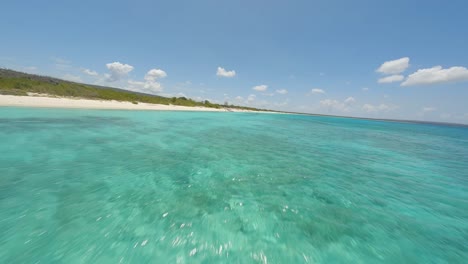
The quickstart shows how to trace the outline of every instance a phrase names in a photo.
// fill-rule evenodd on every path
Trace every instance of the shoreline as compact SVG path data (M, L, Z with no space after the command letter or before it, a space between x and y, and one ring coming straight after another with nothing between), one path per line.
M463 127L468 127L468 124L460 123L453 123L413 120L384 119L348 116L343 116L319 114L302 113L269 111L258 111L227 108L212 108L196 106L190 107L191 106L168 105L159 104L141 103L136 104L127 101L103 100L99 100L71 97L55 97L45 94L34 94L32 93L27 96L7 95L0 95L0 107L21 107L44 108L80 109L109 110L132 110L167 111L183 111L206 112L236 112L255 113L284 114L314 116L344 118L386 122L409 123L415 124L436 125Z
M84 109L121 110L143 110L166 111L191 111L214 112L255 112L264 113L261 111L255 111L238 109L222 108L212 108L196 106L190 106L170 105L143 103L139 102L135 104L131 102L124 101L106 100L98 100L79 98L53 97L41 94L41 95L32 94L28 96L6 95L0 95L0 107L27 107L50 108ZM266 113L271 113L269 112L263 112Z

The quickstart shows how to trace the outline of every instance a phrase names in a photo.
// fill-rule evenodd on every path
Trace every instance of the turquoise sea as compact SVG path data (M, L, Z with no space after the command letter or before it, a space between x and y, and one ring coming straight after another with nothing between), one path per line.
M5 108L0 109L0 263L467 263L468 257L468 127L405 123L314 116L248 113L218 113Z

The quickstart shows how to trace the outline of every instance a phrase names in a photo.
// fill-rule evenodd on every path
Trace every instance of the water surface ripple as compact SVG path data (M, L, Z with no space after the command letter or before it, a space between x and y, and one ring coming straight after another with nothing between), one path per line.
M218 113L72 110L13 108L0 108L0 263L466 263L468 256L468 130L464 127L415 124L312 116L242 113Z

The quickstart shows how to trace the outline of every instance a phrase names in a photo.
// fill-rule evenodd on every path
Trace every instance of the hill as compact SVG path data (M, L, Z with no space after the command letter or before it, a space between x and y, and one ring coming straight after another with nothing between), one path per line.
M189 98L183 97L174 97L170 98L109 87L85 84L67 81L51 77L37 75L14 71L9 69L0 69L0 94L9 95L15 95L26 96L30 93L34 93L45 94L62 97L75 97L99 100L106 100L127 101L135 103L141 102L155 104L190 106L200 106L214 108L221 108L225 107L257 111L268 111L268 110L232 105L226 106L212 103L208 101L199 102Z

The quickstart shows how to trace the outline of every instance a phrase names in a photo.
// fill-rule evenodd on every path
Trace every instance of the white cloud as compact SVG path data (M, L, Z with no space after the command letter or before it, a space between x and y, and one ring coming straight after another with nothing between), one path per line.
M163 91L163 89L160 83L156 82L150 82L146 81L144 82L140 81L128 80L128 82L126 82L130 85L130 89L139 91L148 92L154 92L158 93Z
M379 104L381 105L377 106L377 109L380 111L389 111L392 107L388 105L384 104Z
M402 72L406 70L409 66L409 60L411 60L407 57L404 57L396 60L388 61L384 62L376 71L380 73L387 74L397 74Z
M321 100L320 103L321 105L326 106L330 106L335 105L340 103L336 100L327 99L325 100Z
M99 74L95 71L93 71L89 69L83 69L82 72L88 75L92 76L96 76Z
M364 109L364 111L368 112L372 112L376 110L376 107L370 104L366 104L362 106L362 109Z
M140 81L128 80L127 82L129 86L128 89L137 91L142 92L143 92L145 84L145 82Z
M110 63L106 64L106 66L109 70L111 73L107 75L107 81L112 82L119 80L122 78L127 76L129 72L130 72L135 68L132 66L127 64L123 64L119 62L112 62L114 63Z
M253 94L250 94L247 98L247 102L249 103L254 101L256 98L257 97Z
M148 90L152 92L159 92L163 91L163 89L160 83L156 82L146 82L144 86L144 89Z
M147 82L154 82L158 79L167 77L167 76L166 72L160 69L152 69L148 71L144 78Z
M256 91L260 91L262 92L267 90L268 88L268 86L266 85L257 85L259 86L254 86L252 89Z
M335 110L341 112L349 112L350 109L343 103L336 100L326 99L327 100L322 100L320 101L320 105L322 108L326 108L328 111L333 110Z
M144 78L145 81L138 81L128 80L128 83L132 89L137 90L139 90L145 92L155 93L159 93L163 91L163 88L160 83L156 81L157 79L166 77L167 76L166 72L160 69L150 69L146 74Z
M276 93L281 94L286 94L289 92L285 89L279 89L281 90L276 90Z
M363 110L370 113L371 112L380 112L378 111L387 112L392 111L398 108L399 107L395 105L379 104L381 105L364 104L362 107Z
M348 113L352 111L353 111L354 107L353 106L356 101L357 100L353 97L349 97L342 101L341 101L330 99L321 100L319 106L322 110L326 110L328 112L335 112Z
M363 90L361 91L369 91L369 88L365 87L361 89Z
M321 89L317 88L315 88L311 90L310 93L311 94L325 94L325 91Z
M127 81L127 83L133 85L138 86L142 86L142 87L144 86L146 82L142 81L138 81L132 80L131 79Z
M221 67L218 67L217 70L216 76L217 74L217 76L230 78L235 76L236 74L235 70L228 71Z
M436 111L436 108L432 107L423 107L422 110L424 112L431 112Z
M389 83L402 81L404 78L404 76L402 75L393 75L385 77L379 79L378 82L379 83Z
M243 97L242 96L238 96L234 98L236 99L234 100L242 101L243 99Z
M414 73L410 74L406 80L400 86L424 85L428 85L432 84L453 82L458 81L464 81L468 80L468 69L464 67L459 67L459 66L443 69L442 66L433 66L435 67L424 69L420 69Z
M362 108L364 108L362 109L368 112L371 112L375 110L375 107L373 105L369 104L364 104Z
M348 97L348 98L344 100L345 105L346 104L350 104L355 102L356 101L354 97Z

